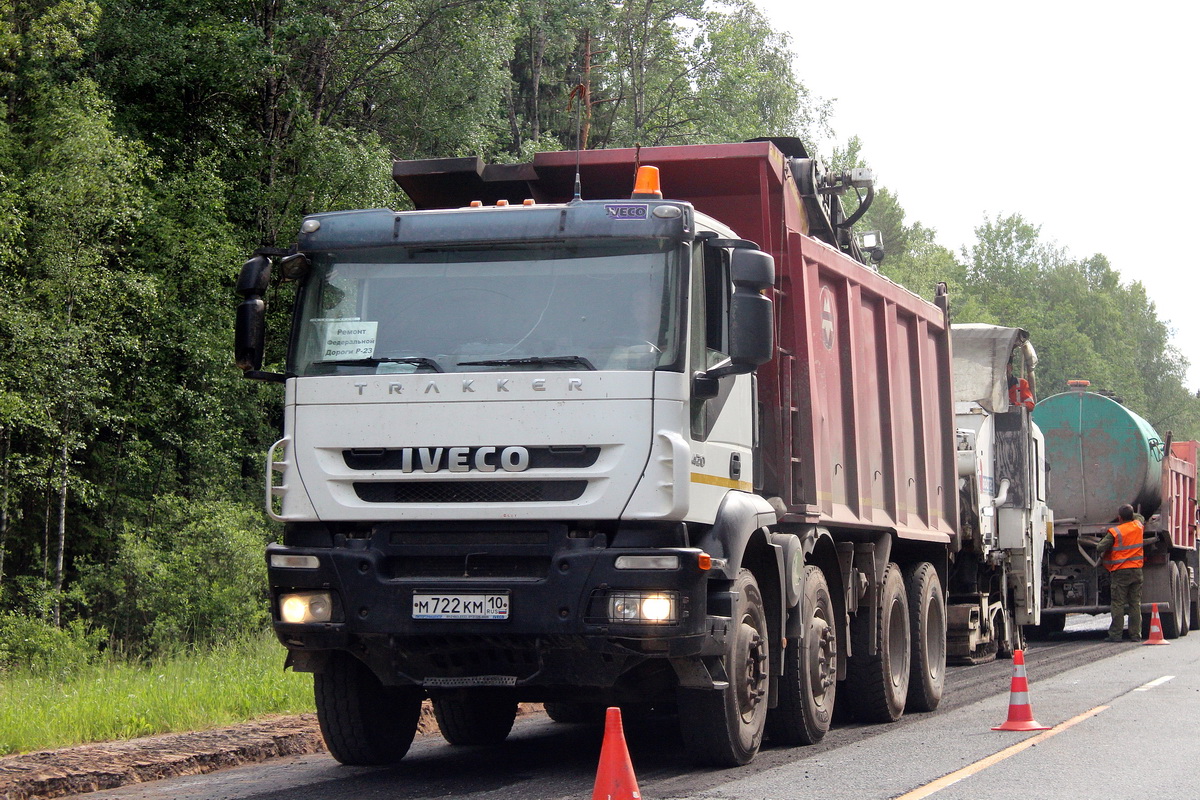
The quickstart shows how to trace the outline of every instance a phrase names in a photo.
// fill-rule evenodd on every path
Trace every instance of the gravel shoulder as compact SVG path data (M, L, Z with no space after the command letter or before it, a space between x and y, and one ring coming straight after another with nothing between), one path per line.
M284 756L302 755L326 751L314 713L265 719L206 731L159 735L124 741L100 743L0 757L0 800L38 800L76 795L171 777L201 774ZM431 707L426 700L418 729L418 738L436 734L438 729ZM524 715L540 712L541 704L521 704L519 714Z

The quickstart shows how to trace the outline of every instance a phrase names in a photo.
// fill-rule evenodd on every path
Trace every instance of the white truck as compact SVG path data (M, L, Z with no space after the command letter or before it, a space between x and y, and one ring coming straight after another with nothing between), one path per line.
M956 324L952 325L962 548L974 557L960 557L950 581L948 656L957 662L978 663L1023 647L1023 627L1040 624L1043 551L1053 536L1053 511L1047 506L1047 468L1044 438L1027 408L1010 395L1010 384L1020 381L1023 370L1033 387L1037 357L1026 330L983 324ZM972 572L984 565L995 578L989 592Z
M539 154L528 164L485 165L475 158L396 162L392 173L417 210L376 209L311 215L290 252L259 252L238 278L237 361L249 377L285 383L283 433L267 459L267 512L282 524L282 539L267 552L274 627L294 669L314 673L320 725L333 756L348 764L385 764L404 757L424 698L431 698L443 736L454 745L496 742L507 737L519 701L543 702L556 720L585 717L610 704L675 707L687 752L701 764L744 765L768 736L777 744L810 744L825 736L836 701L861 721L885 721L938 706L944 689L949 585L951 641L966 638L975 657L1037 613L1014 605L1033 596L1009 580L1036 542L985 523L960 536L959 471L946 296L927 302L868 267L838 199L847 190L872 192L868 173L828 173L795 140ZM299 284L284 373L263 373L264 301L272 271ZM1005 518L1035 481L1029 474L1001 474L1010 488L975 498ZM1003 408L983 404L974 442L995 436L997 454L1010 446ZM1023 411L1011 423L1028 433Z

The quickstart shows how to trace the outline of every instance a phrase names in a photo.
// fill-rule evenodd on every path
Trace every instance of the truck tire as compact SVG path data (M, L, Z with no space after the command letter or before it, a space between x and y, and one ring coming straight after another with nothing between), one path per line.
M905 568L904 576L910 615L910 628L912 643L911 673L905 709L911 711L930 712L936 709L944 693L947 649L947 612L941 584L935 567L930 562L920 562Z
M1191 626L1191 600L1190 583L1186 564L1182 561L1175 561L1179 591L1179 621L1178 625L1180 637L1187 636Z
M1183 564L1183 574L1185 578L1186 591L1185 598L1188 602L1189 610L1188 616L1189 630L1200 630L1200 597L1193 596L1191 590L1191 577L1187 570L1186 564Z
M1172 607L1170 611L1162 611L1160 615L1163 636L1167 639L1175 639L1180 636L1178 611L1181 597L1179 574L1176 563L1172 561L1167 564L1170 603Z
M346 652L333 652L326 669L314 676L314 692L320 729L330 753L340 763L348 765L385 765L400 761L411 746L418 724L422 701L421 691L415 688L383 686L367 666Z
M907 597L899 567L892 561L885 569L883 580L879 588L880 604L876 628L878 648L874 654L869 653L871 616L862 607L851 623L852 656L848 661L846 679L842 699L848 702L855 719L864 722L892 722L898 720L904 712L907 698L911 663L911 643Z
M605 720L605 708L602 704L594 703L570 702L558 702L550 701L544 703L544 708L548 717L554 722L566 724L602 724Z
M827 582L821 570L813 565L807 565L804 574L803 595L800 608L806 616L803 639L793 638L788 641L784 654L784 669L777 706L767 713L767 733L773 743L783 745L809 745L821 741L829 729L835 702L838 657L837 624Z
M752 760L760 748L765 727L770 676L769 659L770 650L764 605L757 582L749 570L741 569L731 590L733 596L731 626L727 636L723 661L728 680L723 688L713 689L678 688L677 695L679 720L685 751L694 762L708 766L741 766Z
M432 701L435 716L441 734L447 743L457 746L498 744L506 739L513 725L517 711L518 703L511 693L503 689L474 688L444 691L434 695Z

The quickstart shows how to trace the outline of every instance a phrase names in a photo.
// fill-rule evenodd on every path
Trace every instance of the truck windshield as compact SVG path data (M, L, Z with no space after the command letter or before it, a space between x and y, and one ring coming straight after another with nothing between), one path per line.
M605 241L458 249L373 248L311 254L313 266L302 293L289 366L292 373L301 376L378 373L562 370L649 370L677 364L681 324L679 258L674 243L659 240Z

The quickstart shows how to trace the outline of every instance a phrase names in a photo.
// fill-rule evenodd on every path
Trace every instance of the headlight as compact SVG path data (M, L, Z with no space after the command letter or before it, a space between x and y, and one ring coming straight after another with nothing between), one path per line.
M330 592L305 592L280 595L279 600L280 617L283 622L293 624L324 622L330 621L332 616L332 604Z
M673 624L677 622L677 594L673 592L661 592L645 591L643 592L614 592L609 597L609 618L611 622L662 624Z

